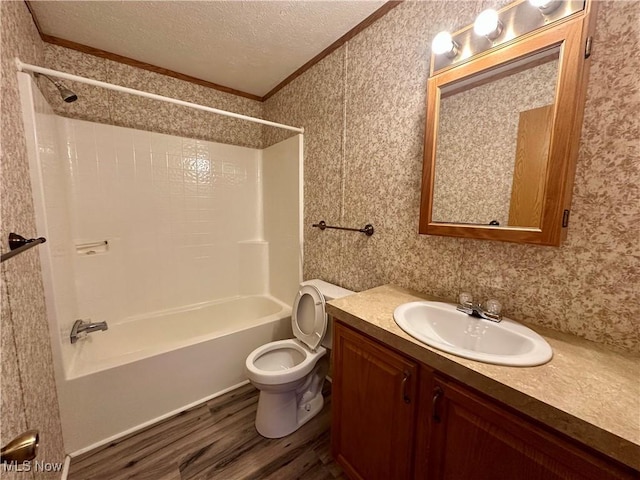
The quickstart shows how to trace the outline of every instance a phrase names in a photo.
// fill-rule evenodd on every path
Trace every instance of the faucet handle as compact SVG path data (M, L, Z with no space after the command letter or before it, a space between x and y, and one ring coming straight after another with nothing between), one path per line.
M501 303L498 300L494 299L490 299L486 301L485 305L485 309L486 313L487 313L494 316L499 317L502 307Z
M473 297L471 293L465 292L463 292L459 294L459 304L463 306L472 306L473 304Z

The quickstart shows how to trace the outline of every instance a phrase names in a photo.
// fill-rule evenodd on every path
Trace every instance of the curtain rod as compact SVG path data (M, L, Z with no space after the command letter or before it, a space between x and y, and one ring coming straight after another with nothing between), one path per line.
M139 96L153 99L226 116L246 120L252 122L293 131L300 133L304 133L304 128L294 127L249 116L235 113L181 100L155 94L113 84L79 76L34 65L24 63L17 58L14 58L18 71L38 73L68 80L87 84Z

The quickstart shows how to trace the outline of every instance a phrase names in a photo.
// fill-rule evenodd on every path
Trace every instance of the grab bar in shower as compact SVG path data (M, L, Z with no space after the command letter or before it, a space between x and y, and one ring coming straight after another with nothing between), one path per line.
M104 245L108 245L108 240L103 240L105 241L88 242L90 243L77 244L76 247L78 249L83 249L87 248L103 246Z
M320 230L331 229L343 230L350 231L354 231L364 233L368 236L372 236L374 233L374 227L370 224L365 225L365 227L360 229L356 228L352 228L335 226L328 226L324 220L323 220L316 224L312 224L312 227L319 228Z
M0 263L5 261L37 245L46 242L46 239L43 237L28 239L18 234L11 232L8 238L8 242L10 251L6 253L1 255Z
M103 253L107 253L109 249L109 242L106 240L102 241L97 241L84 243L75 245L76 253L80 255L93 255Z

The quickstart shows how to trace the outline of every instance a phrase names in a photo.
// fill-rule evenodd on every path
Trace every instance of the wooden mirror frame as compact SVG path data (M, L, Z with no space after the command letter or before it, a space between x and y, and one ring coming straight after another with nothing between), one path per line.
M590 62L586 50L587 41L591 42L594 26L596 2L587 0L584 10L557 22L471 58L465 62L442 71L430 77L427 84L427 107L419 233L426 234L555 246L559 246L566 237L582 123ZM451 84L555 46L560 46L560 52L554 109L547 170L540 223L538 228L512 227L434 222L432 217L436 151L441 89Z

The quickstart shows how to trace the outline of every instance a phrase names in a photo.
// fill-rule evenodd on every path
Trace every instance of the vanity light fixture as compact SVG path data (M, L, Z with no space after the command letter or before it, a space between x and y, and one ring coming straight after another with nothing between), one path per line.
M434 38L432 44L432 52L437 55L445 54L449 58L453 59L458 55L459 51L459 45L452 38L451 34L446 31L442 31L437 34Z
M529 0L529 3L533 6L539 9L543 15L548 15L555 11L562 4L562 0Z
M505 6L500 9L488 9L479 14L473 24L453 33L441 32L433 39L431 51L430 73L433 74L447 68L467 62L475 56L509 43L523 36L542 28L547 28L560 21L585 10L585 6L592 0L513 0L513 4Z
M500 20L497 11L492 9L487 9L479 14L474 23L474 31L477 35L486 37L492 41L499 37L503 29L503 24Z

